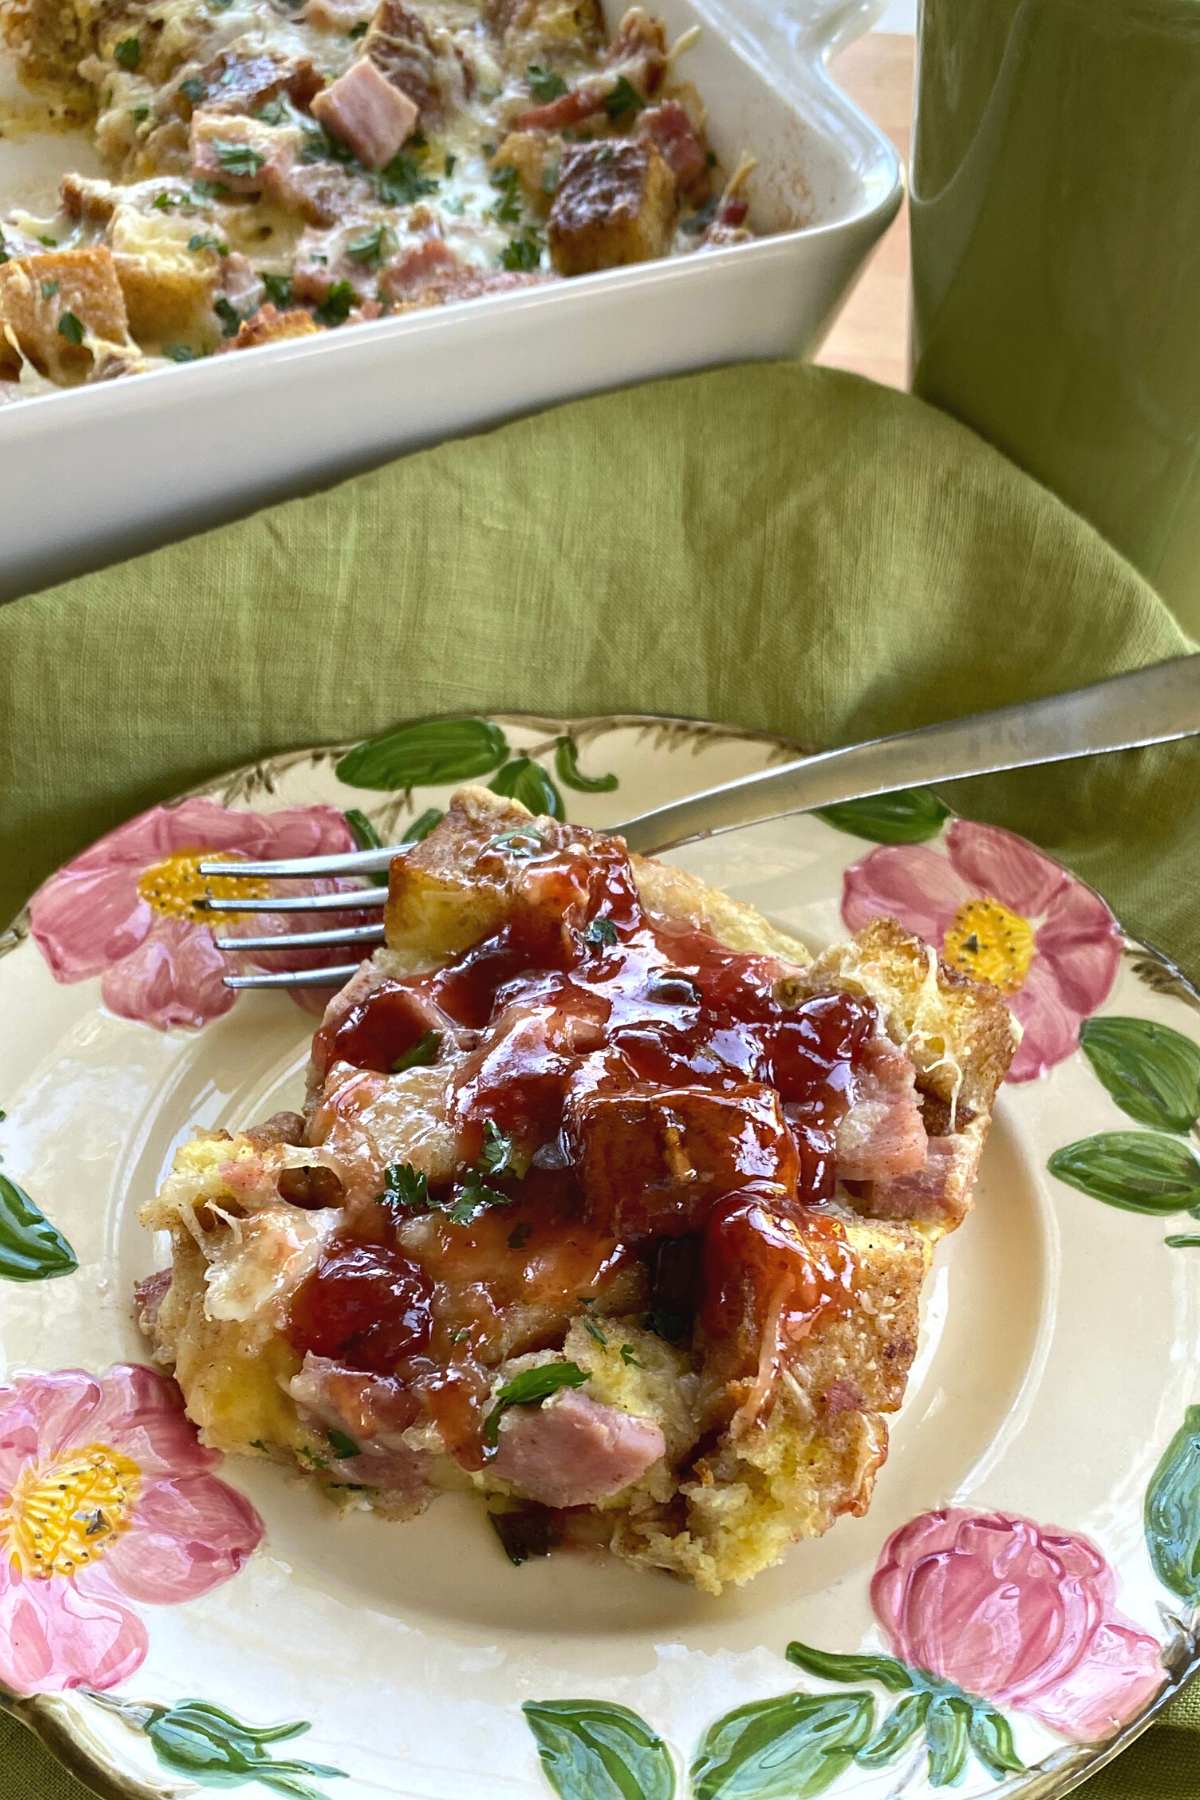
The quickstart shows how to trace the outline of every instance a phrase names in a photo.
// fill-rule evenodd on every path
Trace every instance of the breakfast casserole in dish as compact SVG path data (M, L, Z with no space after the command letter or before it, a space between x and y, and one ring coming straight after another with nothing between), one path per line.
M789 1544L866 1510L917 1345L919 1295L936 1242L966 1216L994 1097L1019 1033L997 990L962 975L890 920L815 958L756 912L675 867L627 854L621 839L540 817L489 791L467 787L426 840L392 864L383 946L331 1001L313 1041L305 1109L240 1133L201 1132L185 1145L142 1222L171 1234L171 1266L139 1289L140 1318L208 1444L302 1468L335 1502L407 1519L444 1489L477 1489L514 1561L562 1545L606 1547L633 1563L674 1571L713 1595L776 1562Z
M16 209L0 221L0 378L12 397L51 384L72 385L445 303L748 239L747 160L724 173L707 144L703 101L676 69L694 29L670 45L662 22L634 6L608 35L596 0L432 0L421 9L398 0L23 0L0 0L0 15L26 81L54 87L69 119L89 122L107 178L64 175L53 217Z

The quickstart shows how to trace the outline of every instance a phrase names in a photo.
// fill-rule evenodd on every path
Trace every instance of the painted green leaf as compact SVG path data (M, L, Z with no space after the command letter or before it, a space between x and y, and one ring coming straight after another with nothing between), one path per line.
M907 844L923 842L937 835L951 810L929 789L902 789L889 793L815 809L817 815L841 831L878 843L891 844Z
M998 1778L1009 1772L1022 1772L1025 1766L1015 1751L1012 1732L1008 1721L1000 1712L985 1706L977 1706L972 1711L968 1729L971 1746L982 1763Z
M359 808L345 809L344 815L357 848L362 850L383 848L382 841L370 819ZM372 884L378 886L387 886L390 878L385 870L367 874L366 879Z
M256 1781L299 1800L324 1800L324 1796L308 1784L308 1778L330 1779L343 1777L346 1772L331 1766L294 1759L276 1758L266 1746L298 1735L311 1728L304 1720L273 1727L254 1727L215 1707L199 1700L184 1700L170 1708L154 1707L144 1729L161 1763L202 1785L228 1787Z
M1112 1206L1142 1213L1166 1215L1200 1203L1200 1161L1185 1142L1150 1132L1117 1132L1100 1134L1068 1145L1054 1153L1047 1162L1050 1172L1064 1182Z
M704 1735L691 1770L695 1800L806 1800L825 1791L849 1765L872 1731L875 1703L868 1692L821 1695L794 1693L741 1707L720 1718Z
M69 1242L44 1215L25 1191L14 1182L0 1174L0 1278L18 1281L38 1281L70 1274L78 1268L78 1261Z
M507 740L498 725L482 719L439 719L405 725L356 746L337 763L336 774L341 781L354 786L387 790L408 789L416 786L470 780L486 774L501 765L508 753Z
M876 1768L886 1766L922 1727L931 1702L931 1696L926 1690L903 1695L878 1730L857 1752L855 1760L863 1767Z
M894 1693L912 1689L913 1679L905 1664L882 1653L843 1654L821 1651L796 1640L788 1645L786 1654L789 1661L821 1679L834 1682L876 1681Z
M1101 1081L1119 1107L1140 1123L1167 1131L1188 1132L1200 1115L1200 1046L1177 1031L1150 1021L1128 1017L1107 1017L1087 1021L1081 1029L1080 1044Z
M567 786L582 792L594 793L615 791L618 786L618 777L612 772L597 776L587 776L580 770L578 762L578 749L573 739L567 736L557 738L555 753L556 771L560 780Z
M1178 1597L1193 1605L1200 1604L1200 1404L1187 1409L1183 1423L1162 1456L1147 1489L1144 1512L1144 1526L1150 1557L1159 1580Z
M423 811L412 823L404 833L401 841L406 844L424 841L445 816L443 809L437 808L430 808Z
M552 779L538 763L527 757L522 756L514 759L503 767L489 785L493 792L515 799L536 815L544 814L556 819L564 819L566 815L562 798Z
M1200 1247L1200 1234L1185 1233L1169 1235L1163 1239L1165 1245L1175 1249Z
M929 1754L928 1761L930 1784L936 1787L950 1785L959 1779L965 1765L969 1744L968 1730L971 1718L971 1707L967 1701L951 1695L938 1695L933 1698L925 1723L926 1736Z
M673 1800L676 1788L673 1762L665 1743L637 1713L614 1703L592 1700L567 1700L551 1702L526 1702L522 1709L535 1739L543 1769L554 1791L565 1800Z

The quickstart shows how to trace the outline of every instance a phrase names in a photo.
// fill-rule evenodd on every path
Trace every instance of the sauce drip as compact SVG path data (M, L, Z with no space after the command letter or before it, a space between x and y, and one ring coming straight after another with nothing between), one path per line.
M836 1127L853 1095L854 1072L879 1021L871 1004L843 993L797 997L794 970L772 957L727 949L702 929L651 918L643 909L622 846L574 829L549 846L530 829L480 853L480 872L506 882L511 905L500 927L435 971L381 984L317 1037L316 1058L387 1073L433 1028L454 1060L448 1102L463 1145L464 1177L422 1214L379 1204L356 1216L353 1230L335 1239L297 1297L290 1331L297 1346L393 1377L417 1396L467 1465L479 1465L479 1407L490 1386L485 1370L518 1351L558 1344L582 1302L645 1305L657 1245L685 1235L702 1241L693 1300L705 1331L733 1339L783 1325L793 1337L850 1291L851 1259L839 1223L819 1209L834 1193ZM509 1145L508 1167L480 1178L507 1200L454 1222L445 1207L463 1197L469 1166L499 1132ZM735 1364L756 1361L756 1344L743 1343Z

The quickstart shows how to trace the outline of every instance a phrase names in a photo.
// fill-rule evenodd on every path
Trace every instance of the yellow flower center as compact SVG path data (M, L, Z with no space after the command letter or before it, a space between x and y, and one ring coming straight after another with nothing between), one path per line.
M140 1486L140 1469L131 1459L103 1444L94 1444L68 1454L63 1460L46 1468L31 1467L21 1474L0 1517L0 1542L5 1542L14 1565L28 1578L70 1576L97 1559L128 1525Z
M266 898L270 892L269 882L261 878L231 876L202 876L199 871L200 861L221 860L236 866L235 859L217 856L205 850L179 852L145 870L138 880L138 895L163 916L180 918L215 927L227 923L230 915L202 908L197 904L202 898L223 899Z
M1029 921L993 898L981 897L964 903L958 910L944 937L943 956L947 962L976 978L989 981L1004 993L1012 993L1020 989L1027 975L1035 951L1035 931Z

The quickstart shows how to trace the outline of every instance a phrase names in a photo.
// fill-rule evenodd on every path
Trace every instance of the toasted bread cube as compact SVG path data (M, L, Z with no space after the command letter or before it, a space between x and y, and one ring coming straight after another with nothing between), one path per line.
M0 265L0 374L9 377L19 374L22 355L41 373L61 381L84 380L92 365L93 353L88 338L119 346L128 342L128 317L112 254L106 247L38 253ZM84 341L73 343L68 315L82 327ZM68 332L59 327L68 318Z
M269 302L257 310L250 318L243 321L234 337L221 347L230 350L256 347L270 342L312 335L322 329L304 308L295 308L280 312Z
M562 158L559 182L549 217L548 236L553 263L558 272L568 276L652 259L667 253L672 236L677 206L675 178L669 166L654 145L645 141L607 139L568 147Z
M524 198L534 210L545 216L558 183L559 169L564 146L561 137L541 131L526 130L510 132L500 145L491 163L492 170L511 168L516 169Z

